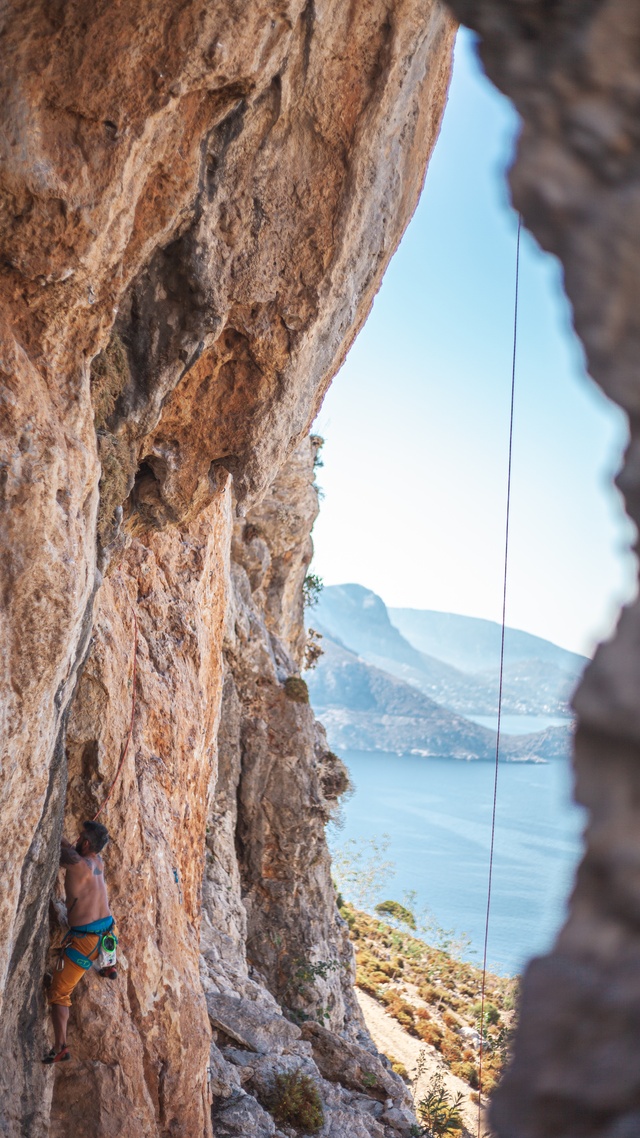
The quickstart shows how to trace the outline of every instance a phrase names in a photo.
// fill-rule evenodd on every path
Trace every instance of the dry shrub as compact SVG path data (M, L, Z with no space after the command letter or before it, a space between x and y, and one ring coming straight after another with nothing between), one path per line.
M389 962L385 961L377 960L377 967L381 972L385 973L388 978L394 978L395 969Z
M443 1057L448 1064L452 1064L461 1060L462 1052L460 1045L456 1040L451 1038L450 1033L444 1038L440 1049Z
M403 1008L394 1014L397 1022L407 1029L415 1029L415 1026L412 1012L405 1011Z
M474 1063L467 1061L453 1061L450 1066L452 1073L461 1079L474 1089L478 1087L478 1072ZM485 1091L488 1089L485 1084Z
M383 1002L391 1009L391 1005L400 1006L401 1002L402 1002L399 994L397 990L392 988L387 988L383 996Z
M433 1046L439 1050L442 1044L443 1037L442 1032L434 1023L421 1023L417 1025L417 1032L419 1036L424 1042Z
M389 975L378 968L369 973L370 979L379 985L388 983L389 979Z
M367 974L357 970L356 977L356 986L377 999L380 997L379 987L374 982L370 980Z
M388 1054L387 1057L392 1065L392 1070L404 1080L408 1082L409 1080L409 1073L406 1067L402 1062L398 1060L392 1055Z
M266 1105L275 1122L293 1127L307 1134L317 1134L324 1124L324 1111L318 1088L312 1079L298 1071L281 1073L276 1076L273 1089L267 1100Z

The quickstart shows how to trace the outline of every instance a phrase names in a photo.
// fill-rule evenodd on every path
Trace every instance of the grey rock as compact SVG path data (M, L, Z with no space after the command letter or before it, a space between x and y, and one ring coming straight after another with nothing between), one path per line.
M314 1061L323 1077L329 1081L336 1082L383 1102L390 1096L394 1099L403 1099L407 1096L406 1086L400 1078L385 1068L378 1057L358 1044L338 1036L319 1024L308 1022L302 1025L302 1037L311 1043Z
M240 1093L227 1102L219 1106L215 1106L212 1112L212 1116L216 1138L270 1138L277 1132L272 1118L251 1095Z
M401 1131L408 1130L415 1121L412 1111L395 1106L386 1110L382 1116L382 1121L394 1129Z
M211 1093L214 1097L229 1098L241 1085L241 1080L238 1073L216 1045L212 1043L210 1050L209 1065L209 1088Z
M225 1034L257 1053L280 1053L285 1047L299 1039L301 1030L281 1016L268 1011L253 1001L233 996L208 994L206 998L208 1013L213 1027L221 1029Z

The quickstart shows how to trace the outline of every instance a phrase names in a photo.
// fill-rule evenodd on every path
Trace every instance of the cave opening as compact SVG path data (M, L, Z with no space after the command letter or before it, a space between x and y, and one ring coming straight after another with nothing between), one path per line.
M519 126L513 107L489 85L476 59L472 34L459 32L450 99L419 207L386 276L370 317L313 426L324 439L323 505L314 532L314 569L325 582L325 596L308 622L406 685L407 712L418 691L488 732L496 728L497 646L501 595L516 215L508 203L503 171L511 164ZM536 953L548 948L559 929L580 852L585 813L571 802L571 693L598 641L609 634L620 608L635 594L634 532L612 480L628 436L626 417L589 380L556 262L523 232L523 266L515 414L513 503L507 613L507 668L502 733L508 770L498 818L497 912L492 915L493 968L514 974ZM417 709L413 736L355 728L366 704L339 708L322 673L334 665L326 659L310 679L311 696L336 748L354 752L354 780L360 791L347 807L347 837L375 843L391 828L396 893L413 892L434 909L440 925L470 932L472 949L481 952L486 892L487 816L490 783L463 764L438 787L418 756L433 757L434 730ZM482 741L450 722L451 749L460 758L487 757ZM465 619L469 637L492 639L493 648L463 650L457 641ZM382 808L400 778L405 801L393 814ZM404 755L402 772L390 764L385 780L381 751ZM389 477L372 483L370 469L382 452ZM559 846L555 856L544 848L552 833ZM495 703L478 687L491 679ZM452 834L465 835L464 857ZM437 834L443 856L433 857ZM464 861L466 881L455 866ZM530 851L539 850L537 871Z

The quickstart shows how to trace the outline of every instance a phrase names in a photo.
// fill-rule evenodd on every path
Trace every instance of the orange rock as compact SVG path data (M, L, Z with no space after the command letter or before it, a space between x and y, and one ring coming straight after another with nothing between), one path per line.
M0 1086L6 1135L47 1133L50 1078L39 1063L45 1024L41 982L47 943L47 905L56 874L59 837L98 806L113 777L130 710L131 604L140 625L138 705L132 746L104 820L114 833L106 865L121 933L123 965L116 988L89 977L80 990L72 1025L77 1067L57 1073L51 1132L204 1135L210 1131L206 1071L210 1032L199 970L201 891L207 810L214 786L230 802L217 776L216 738L223 681L222 628L232 620L228 567L232 501L250 511L309 427L327 386L361 324L417 198L445 102L454 24L433 0L399 0L391 15L382 0L250 6L136 0L124 6L35 2L8 12L2 41L2 265L0 269L3 392L0 419L4 749L0 787L2 897L0 901ZM269 887L251 884L249 940L286 911L282 869L310 872L313 888L298 903L326 905L327 856L320 822L326 808L317 772L295 768L289 732L316 733L309 708L286 699L270 631L254 661L265 668L266 741L273 749L271 789L289 771L299 799L319 793L303 810L318 816L306 851L304 826L276 837L265 821L271 790L261 812L247 797L241 820L247 865L258 867ZM290 553L280 537L258 600L248 599L237 621L254 621L260 603L294 666L301 646L299 575L289 575L279 614L277 576ZM246 978L240 875L231 828L225 819L225 872L233 878L227 963ZM333 943L334 915L320 910L306 926L309 938L317 927ZM255 795L268 771L268 747L256 765ZM337 1017L349 991L332 982ZM262 954L273 978L281 966L266 947Z

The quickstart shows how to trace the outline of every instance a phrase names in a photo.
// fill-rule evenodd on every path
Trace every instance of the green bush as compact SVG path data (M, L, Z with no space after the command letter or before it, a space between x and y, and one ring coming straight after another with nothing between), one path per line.
M488 1025L497 1025L500 1020L500 1011L492 1004L490 1003L486 1005L485 1014L486 1021Z
M486 1002L484 1008L484 1025L485 1029L490 1026L496 1026L500 1021L500 1011L491 1002ZM481 1030L481 1018L482 1006L481 1002L477 1002L473 1007L472 1011L479 1031Z
M427 1138L448 1138L448 1136L460 1135L462 1131L462 1119L460 1111L463 1098L462 1094L458 1094L454 1099L445 1087L442 1072L437 1072L433 1077L429 1086L427 1095L417 1104L416 1111L418 1117L423 1128L421 1132Z
M305 1134L317 1134L324 1124L324 1112L318 1088L312 1079L298 1071L281 1073L276 1076L273 1090L267 1101L267 1107L275 1122L291 1126Z
M416 929L416 922L414 914L407 908L398 902L393 900L387 900L375 905L375 911L377 914L391 919L414 930ZM397 947L402 947L402 942L400 942Z
M287 697L295 702L309 704L309 695L307 685L300 677L291 676L286 679L284 683L284 690Z

